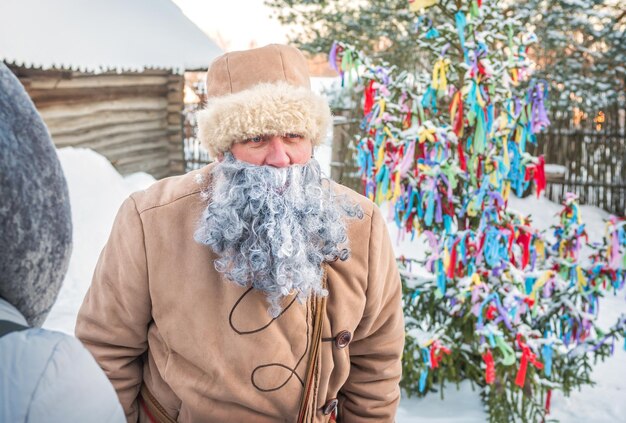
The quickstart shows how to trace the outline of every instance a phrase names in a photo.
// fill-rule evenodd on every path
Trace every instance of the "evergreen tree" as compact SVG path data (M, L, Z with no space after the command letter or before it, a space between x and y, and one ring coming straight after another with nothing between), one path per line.
M532 63L526 54L536 37L524 31L524 23L499 2L414 0L413 5L436 5L416 15L417 46L432 67L428 74L371 59L346 42L332 45L329 61L341 72L344 83L362 85L363 130L356 141L366 195L378 202L390 202L396 224L408 235L425 237L430 248L426 263L401 258L407 332L402 386L407 393L423 395L438 386L467 379L479 386L492 422L544 420L553 390L569 391L589 383L593 360L609 356L614 340L624 332L626 317L604 332L595 324L598 299L608 291L623 288L625 276L623 262L626 251L624 224L615 220L607 233L611 234L588 264L580 253L586 235L574 196L566 198L560 223L554 226L553 242L533 227L531 219L508 210L507 201L511 191L522 193L533 181L539 194L545 185L542 158L532 157L525 149L548 124L545 107L547 82L531 79Z
M569 107L573 104L584 110L594 111L607 105L618 103L623 107L626 102L625 94L626 88L626 23L623 1L621 7L617 0L528 0L517 4L516 8L520 18L532 28L540 40L540 45L533 49L532 56L538 66L535 75L550 81L553 100L559 108Z
M533 31L540 42L529 52L539 67L537 77L549 80L553 99L561 108L581 107L588 110L617 102L625 104L626 75L626 18L619 0L532 0L518 1L509 0L496 2L484 1L484 5L497 3L503 18L516 17L520 24ZM408 9L409 0L368 0L360 2L348 2L337 0L266 0L266 4L273 9L275 17L282 23L292 25L290 41L301 48L314 54L328 52L334 40L341 40L364 52L374 59L380 59L406 70L424 69L428 57L419 41L424 33L434 28L438 30L451 20L450 9L470 2L458 0L440 0L431 7L436 11L420 20Z

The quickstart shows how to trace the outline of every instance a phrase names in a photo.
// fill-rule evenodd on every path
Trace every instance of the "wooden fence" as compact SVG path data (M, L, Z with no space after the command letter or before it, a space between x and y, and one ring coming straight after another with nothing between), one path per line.
M543 154L547 163L565 166L565 174L562 180L549 181L546 191L547 197L556 202L560 202L567 191L578 194L581 204L594 205L621 216L626 215L626 136L624 120L625 110L614 106L598 112L581 120L575 113L553 113L551 117L552 124L546 133L539 135L537 145L529 147L529 151L535 155Z
M363 193L363 185L356 162L356 148L353 141L355 134L359 134L359 128L361 121L360 117L355 117L351 110L334 111L333 137L331 161L331 179L340 183L360 193Z
M195 113L201 108L201 104L186 104L184 109L183 142L184 167L186 172L198 169L208 164L212 161L208 153L201 145L200 141L196 135L197 128L196 124Z

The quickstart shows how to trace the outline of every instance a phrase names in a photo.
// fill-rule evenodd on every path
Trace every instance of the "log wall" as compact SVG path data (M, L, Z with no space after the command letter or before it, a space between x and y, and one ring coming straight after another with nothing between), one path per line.
M95 74L70 71L39 70L10 66L25 87L48 127L56 147L90 148L107 157L120 173L125 174L141 171L149 173L157 178L184 173L182 121L184 77L166 71L150 70L139 73L113 73Z

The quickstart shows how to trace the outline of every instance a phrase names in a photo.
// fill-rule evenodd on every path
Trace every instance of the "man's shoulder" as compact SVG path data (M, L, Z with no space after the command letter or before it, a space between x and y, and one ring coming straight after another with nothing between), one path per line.
M210 164L200 169L195 170L182 175L165 178L158 181L145 190L133 193L131 197L135 202L138 213L141 214L147 211L169 205L175 204L183 200L188 199L198 200L203 192L209 184L210 177L214 164Z

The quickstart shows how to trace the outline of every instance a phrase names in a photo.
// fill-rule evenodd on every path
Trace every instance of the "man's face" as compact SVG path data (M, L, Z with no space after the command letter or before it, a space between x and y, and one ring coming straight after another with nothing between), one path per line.
M282 135L274 135L268 134L251 137L233 144L230 151L235 159L255 165L263 165L281 168L296 164L306 164L312 156L312 145L311 140L295 133L289 133Z

